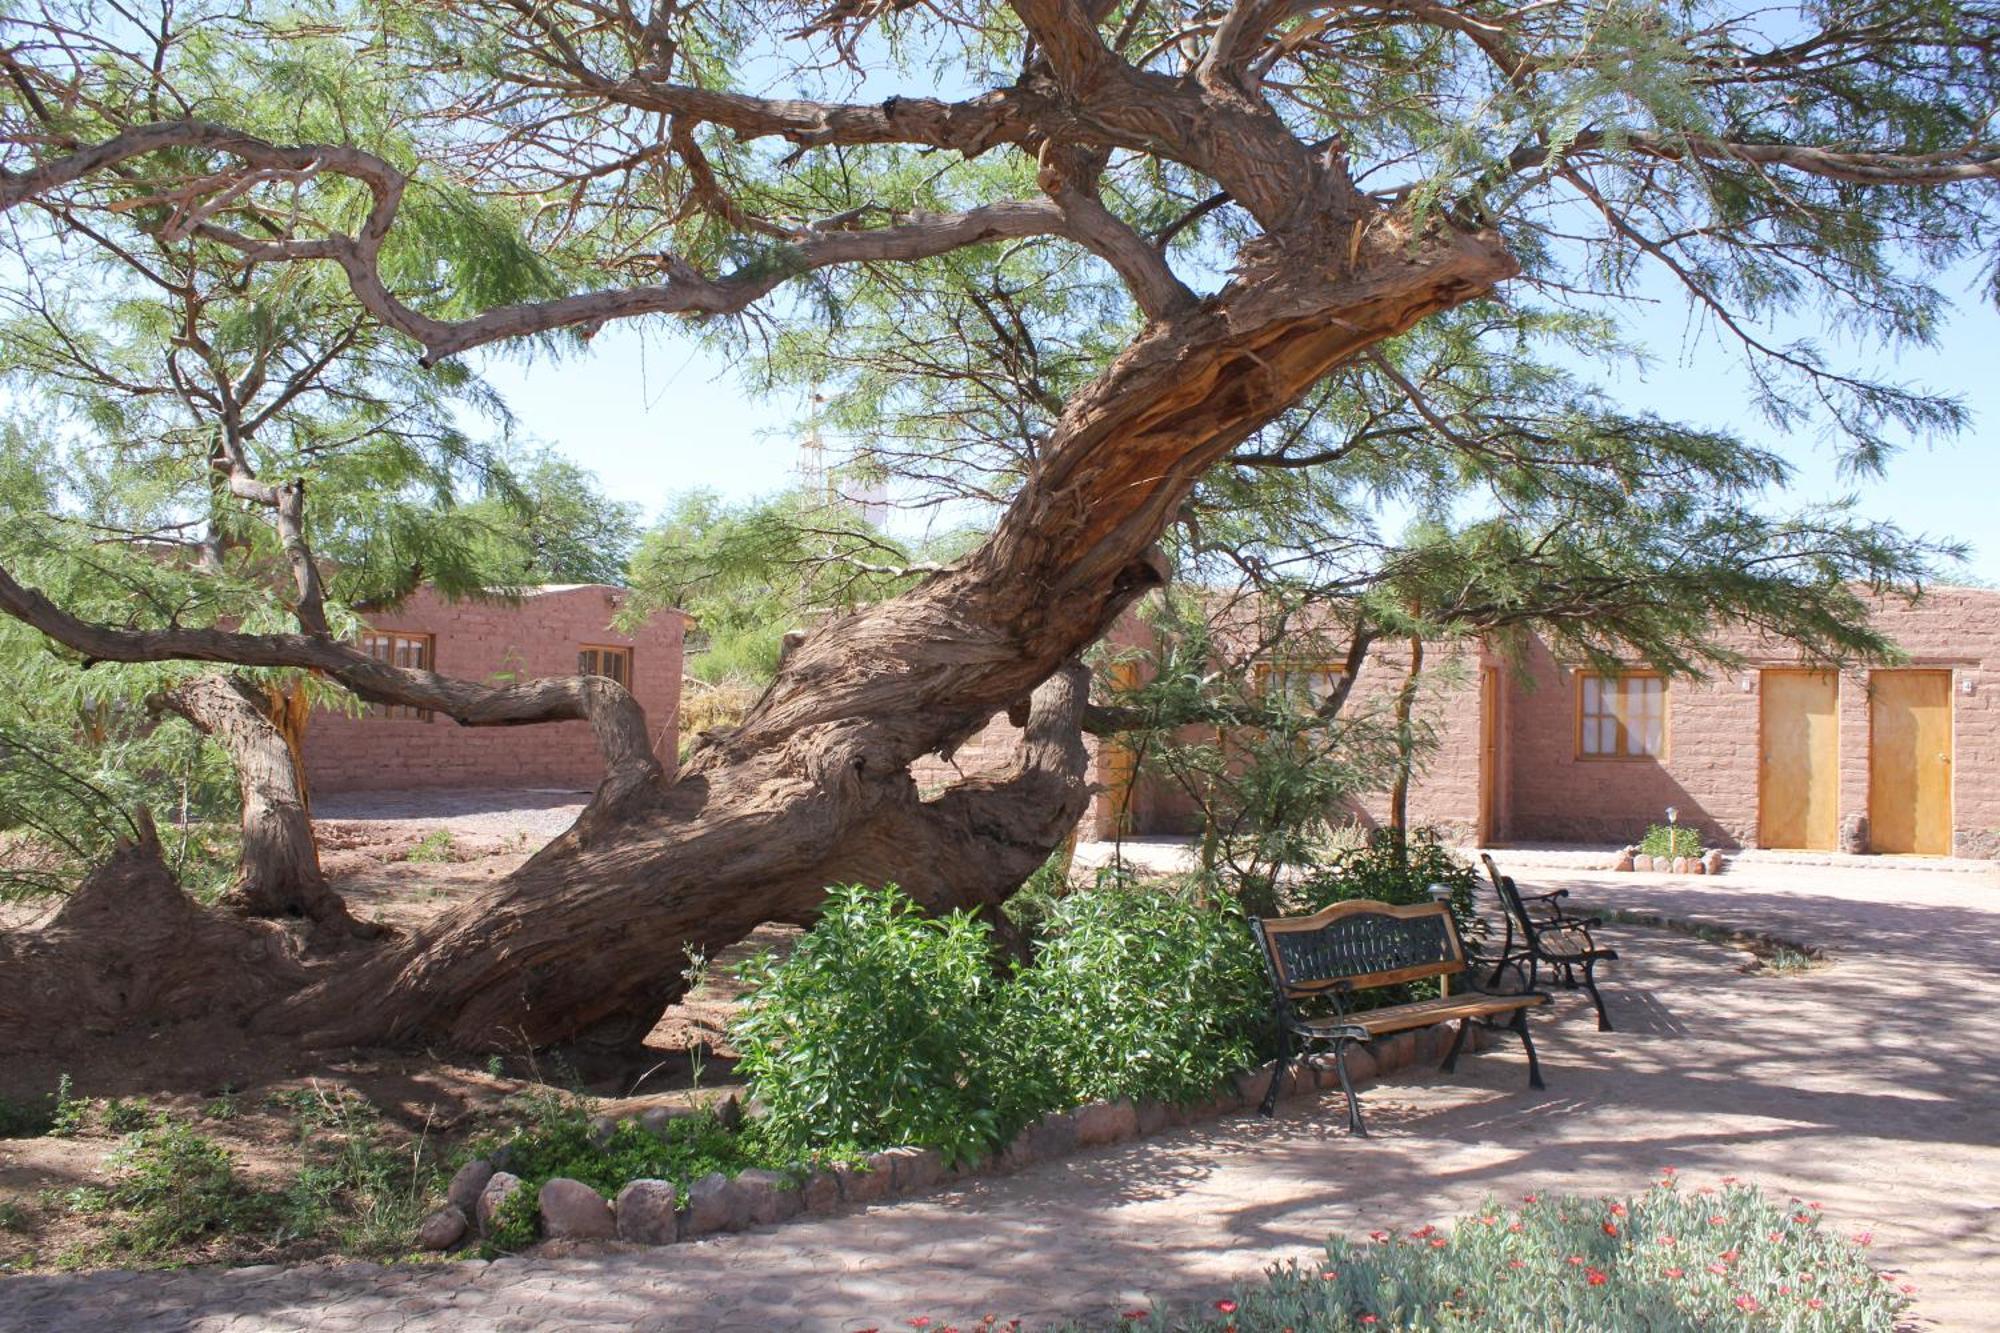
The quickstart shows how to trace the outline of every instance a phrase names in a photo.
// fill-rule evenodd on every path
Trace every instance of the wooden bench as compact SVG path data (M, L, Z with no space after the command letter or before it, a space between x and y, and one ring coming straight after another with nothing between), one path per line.
M1459 1029L1441 1068L1452 1072L1471 1024L1517 1032L1528 1058L1531 1087L1545 1087L1526 1018L1527 1010L1548 1003L1550 996L1537 992L1506 994L1481 990L1472 982L1462 942L1446 903L1400 906L1369 900L1340 902L1306 917L1252 919L1272 989L1280 1039L1277 1062L1260 1112L1272 1116L1281 1083L1294 1057L1315 1043L1330 1043L1347 1104L1349 1132L1366 1136L1346 1062L1347 1046L1392 1033L1456 1019ZM1348 1002L1358 991L1438 977L1445 993L1435 998L1373 1009L1353 1010ZM1323 1002L1331 1013L1312 1017L1305 1011ZM1462 978L1472 988L1452 993L1453 978Z
M1616 950L1596 945L1590 929L1602 924L1598 918L1575 915L1563 906L1568 890L1529 895L1522 894L1512 878L1501 873L1490 855L1481 854L1501 905L1506 934L1488 984L1497 984L1505 971L1512 967L1525 990L1539 986L1542 967L1547 967L1554 982L1572 991L1580 987L1589 995L1596 1012L1600 1032L1614 1030L1593 973L1597 963L1619 959Z

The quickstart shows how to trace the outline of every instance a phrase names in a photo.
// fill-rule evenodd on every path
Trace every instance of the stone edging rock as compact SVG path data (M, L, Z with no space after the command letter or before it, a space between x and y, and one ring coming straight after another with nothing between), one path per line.
M1273 1063L1233 1075L1213 1098L1186 1106L1126 1099L1092 1103L1049 1115L1026 1127L1005 1148L976 1162L948 1168L937 1150L902 1146L871 1154L860 1163L802 1173L749 1168L732 1178L716 1172L691 1183L684 1195L668 1181L634 1180L608 1201L584 1183L559 1177L544 1183L537 1199L545 1239L616 1240L643 1245L662 1245L875 1203L983 1175L1005 1174L1082 1149L1122 1142L1258 1107L1269 1086ZM419 1227L419 1244L427 1250L448 1250L488 1230L501 1203L525 1182L478 1158L462 1167L448 1186L446 1204L429 1215ZM1348 1051L1349 1075L1357 1086L1424 1060L1442 1060L1454 1034L1446 1024L1386 1036ZM1340 1089L1331 1060L1291 1068L1279 1093L1281 1101ZM1475 1027L1468 1035L1467 1052L1486 1047L1485 1032Z
M1714 875L1722 873L1725 864L1723 853L1718 849L1712 849L1699 857L1653 857L1643 852L1636 846L1628 846L1621 851L1610 867L1614 872L1647 872L1701 875Z

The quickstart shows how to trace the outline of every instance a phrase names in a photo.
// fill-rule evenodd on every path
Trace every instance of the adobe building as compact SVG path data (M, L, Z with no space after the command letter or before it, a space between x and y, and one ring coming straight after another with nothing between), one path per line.
M1420 711L1435 740L1409 797L1410 822L1480 846L1538 842L1630 843L1673 809L1711 845L1987 858L2000 852L2000 591L1939 586L1913 604L1893 599L1878 603L1874 623L1908 655L1898 666L1826 672L1802 662L1797 649L1740 636L1745 665L1701 681L1665 680L1644 669L1605 679L1583 664L1557 661L1539 640L1514 664L1478 644L1430 646ZM1092 774L1099 791L1084 825L1087 836L1186 834L1194 829L1194 805L1162 778L1134 768L1120 746L1093 742ZM1407 669L1406 649L1385 643L1368 655L1347 710L1385 707ZM1017 735L1002 716L953 757L960 772L1005 764ZM1386 819L1387 796L1378 792L1354 801L1342 814L1367 827ZM920 787L936 789L954 777L953 767L932 761L919 772ZM1338 662L1274 662L1287 673L1333 675Z
M447 601L426 586L393 610L370 616L360 646L383 660L490 684L583 672L607 675L627 685L645 710L655 753L669 773L676 766L685 615L673 610L655 613L631 635L611 627L628 594L607 584L529 587L515 603ZM462 727L446 716L406 707L369 705L360 714L323 707L312 712L302 750L310 789L316 793L429 787L500 788L550 787L589 791L603 778L603 762L587 721L499 727Z

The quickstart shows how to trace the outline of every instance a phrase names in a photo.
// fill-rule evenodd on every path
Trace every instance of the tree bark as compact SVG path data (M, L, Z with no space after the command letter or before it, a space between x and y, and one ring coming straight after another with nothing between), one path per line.
M1406 859L1408 843L1408 797L1413 775L1416 739L1413 727L1414 709L1424 662L1424 643L1421 635L1410 635L1409 639L1410 661L1404 680L1398 692L1394 706L1396 758L1389 803L1389 830L1396 858L1400 862Z
M159 702L225 747L236 769L241 799L241 853L238 876L225 904L241 915L272 918L304 917L330 930L361 935L376 933L351 917L341 897L328 886L321 868L297 757L289 740L270 715L275 702L261 685L240 675L204 675L191 678L161 695Z

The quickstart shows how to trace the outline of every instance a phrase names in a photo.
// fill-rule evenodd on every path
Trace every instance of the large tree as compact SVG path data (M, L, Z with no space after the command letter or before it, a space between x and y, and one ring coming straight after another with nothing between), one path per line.
M1904 429L1947 422L1950 406L1837 369L1813 348L1772 340L1759 318L1827 307L1866 336L1923 340L1939 326L1938 268L1988 245L2000 151L1989 144L2000 17L1989 4L1823 0L1790 8L1565 0L1530 6L1290 0L836 2L815 13L748 0L638 6L623 1L399 0L312 13L178 5L148 16L46 0L6 19L3 208L20 223L21 266L58 274L65 254L153 234L233 251L244 263L337 269L358 308L433 368L485 346L587 335L611 320L675 315L748 346L771 325L809 328L964 258L1029 254L1101 295L1068 307L1064 378L970 365L1040 391L1018 411L1031 436L993 496L1002 506L987 541L902 594L825 623L796 649L739 728L709 738L666 780L631 696L595 677L490 686L382 665L303 617L290 633L132 615L93 620L0 573L0 607L89 660L183 659L316 669L365 699L427 707L476 726L588 717L602 743L608 775L577 825L490 894L413 935L322 964L291 959L265 927L180 919L138 851L108 867L51 932L17 943L0 985L0 1036L29 1009L113 1021L143 1001L159 1016L229 1004L265 1030L322 1042L421 1038L472 1046L642 1034L679 987L682 946L720 946L764 920L809 918L829 881L896 879L931 905L993 903L1040 863L1082 810L1079 653L1166 571L1157 543L1207 470L1281 421L1331 374L1430 318L1487 298L1613 301L1657 269L1744 348L1775 405L1805 395L1870 452ZM147 981L107 996L75 978L107 894L158 907L180 937L251 960L206 986L192 947L134 961ZM1018 768L920 800L908 767L1012 706L1024 724ZM989 421L966 422L969 446L995 438Z

